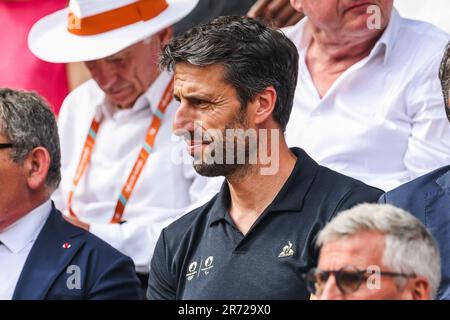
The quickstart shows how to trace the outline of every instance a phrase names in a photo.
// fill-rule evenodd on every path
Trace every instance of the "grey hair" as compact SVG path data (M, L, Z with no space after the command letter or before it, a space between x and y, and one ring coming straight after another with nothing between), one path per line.
M388 204L362 204L340 213L320 232L316 243L320 248L325 244L348 236L352 236L362 232L373 231L379 232L385 236L385 244L382 263L395 272L427 277L430 285L430 294L432 299L436 297L441 278L441 266L438 246L429 232L419 220L404 210L400 209ZM399 287L403 286L406 280L397 276L396 280Z
M51 193L57 188L61 179L61 159L59 138L55 116L45 101L38 95L30 92L7 89L0 89L0 132L8 141L14 145L11 151L11 157L14 162L18 163L22 163L31 151L37 147L43 147L49 152L51 161L45 184L49 187Z

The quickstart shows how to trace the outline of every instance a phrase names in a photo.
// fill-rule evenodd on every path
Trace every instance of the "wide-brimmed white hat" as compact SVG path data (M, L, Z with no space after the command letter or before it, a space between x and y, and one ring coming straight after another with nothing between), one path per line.
M199 0L71 0L68 7L47 16L38 21L32 28L28 37L28 45L30 49L37 57L48 62L63 63L87 61L105 58L147 38L180 20L193 10Z

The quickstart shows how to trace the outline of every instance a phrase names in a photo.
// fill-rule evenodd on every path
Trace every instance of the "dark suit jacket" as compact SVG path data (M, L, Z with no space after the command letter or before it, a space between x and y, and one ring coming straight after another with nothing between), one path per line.
M450 197L450 166L446 166L421 177L387 193L380 198L380 202L385 203L389 203L408 211L421 220L430 231L438 243L440 249L441 261L442 279L437 298L440 299L450 299Z
M34 244L25 263L14 292L13 299L69 299L73 300L84 299L141 299L141 293L133 262L130 258L125 256L109 245L92 234L65 221L60 212L53 208L44 226Z

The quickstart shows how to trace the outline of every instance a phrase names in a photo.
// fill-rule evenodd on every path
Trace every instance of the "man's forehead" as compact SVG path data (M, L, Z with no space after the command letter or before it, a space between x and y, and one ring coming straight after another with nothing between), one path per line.
M118 52L106 57L97 60L111 60L124 57L130 55L137 47L140 43L137 43L125 48ZM96 60L92 60L90 61L85 61L88 62L92 62Z
M124 56L128 54L132 51L130 48L127 48L125 49L105 58L106 59L113 59L115 58Z
M116 53L105 58L106 59L112 59L125 56L130 54L138 47L139 43L132 45Z
M201 85L194 83L175 83L174 86L174 94L177 96L189 98L190 97L200 98L207 99L212 99L214 96L214 91L211 89L206 88L201 86Z
M350 258L356 261L366 260L368 258L378 258L377 255L378 252L380 259L384 248L384 237L381 233L369 232L363 232L350 236L344 237L331 241L325 243L321 250L321 257L326 257Z
M217 91L218 86L224 86L222 87L230 86L223 80L223 68L219 65L213 65L204 67L196 66L189 64L178 64L174 69L174 82L175 92L180 91L184 94L196 92L205 94L206 95L213 95L213 93Z
M196 80L198 81L206 79L210 79L214 78L218 80L223 80L224 67L220 64L213 64L205 66L199 66L195 65L185 62L175 63L174 69L175 81L177 78L182 79L197 78Z

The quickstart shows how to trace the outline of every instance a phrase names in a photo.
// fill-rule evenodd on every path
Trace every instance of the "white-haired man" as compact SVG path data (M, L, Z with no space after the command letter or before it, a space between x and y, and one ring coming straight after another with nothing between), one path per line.
M172 140L172 118L179 104L172 99L172 74L158 70L158 57L162 46L172 38L172 24L186 15L195 7L197 0L72 0L68 8L41 19L30 31L29 45L34 54L44 60L52 62L85 62L93 78L80 87L67 97L62 107L59 119L59 126L62 148L62 179L60 189L52 196L58 208L64 210L69 221L90 231L124 253L132 257L144 286L146 285L150 259L161 229L186 211L195 202L201 203L203 195L208 200L206 193L208 180L196 174L190 163L173 157L185 148L182 142L176 143ZM211 186L210 192L215 193L215 186Z
M361 204L351 209L341 212L319 233L317 243L320 248L320 253L318 267L311 270L304 275L309 289L318 299L331 300L426 300L435 298L440 281L440 257L438 247L431 235L420 221L405 211L391 205L381 204Z

